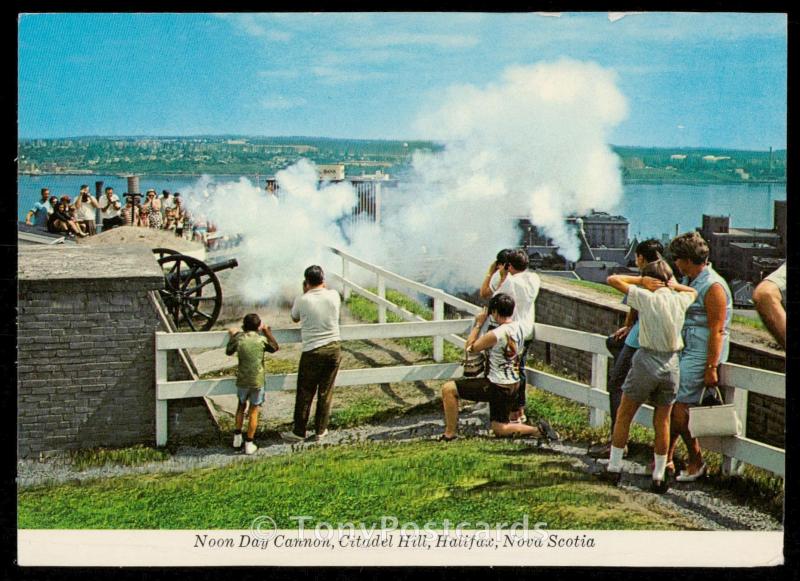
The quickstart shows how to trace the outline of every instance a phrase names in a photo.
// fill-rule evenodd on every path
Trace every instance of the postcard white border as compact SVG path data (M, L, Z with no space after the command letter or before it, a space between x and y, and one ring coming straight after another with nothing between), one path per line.
M299 540L298 530L278 530L267 544L242 546L241 535L253 535L252 531L225 530L189 531L134 530L128 531L70 530L38 530L20 529L18 533L18 561L21 566L317 566L341 565L376 566L481 566L494 565L517 566L674 566L679 562L681 567L742 567L775 566L783 564L783 532L586 531L542 531L541 546L519 547L496 546L477 548L468 533L460 536L461 547L436 548L437 535L423 532L406 534L395 531L382 535L384 546L358 548L343 546L334 537L332 545L315 548L293 548L282 546L287 539ZM197 534L224 540L216 547L197 547ZM550 535L562 540L575 539L573 547L554 547ZM374 536L356 533L348 538L373 539L373 544L379 544ZM412 546L428 536L428 546ZM401 549L401 536L406 538ZM451 532L446 538L455 539Z

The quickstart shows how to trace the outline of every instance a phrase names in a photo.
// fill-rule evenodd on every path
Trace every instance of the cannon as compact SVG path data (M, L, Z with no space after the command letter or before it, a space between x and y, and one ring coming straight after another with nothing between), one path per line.
M235 258L212 264L208 264L196 258L165 248L156 248L152 250L157 256L157 260L164 273L165 285L159 292L169 314L173 320L178 331L209 331L216 322L222 307L222 288L216 273L238 267L238 262Z

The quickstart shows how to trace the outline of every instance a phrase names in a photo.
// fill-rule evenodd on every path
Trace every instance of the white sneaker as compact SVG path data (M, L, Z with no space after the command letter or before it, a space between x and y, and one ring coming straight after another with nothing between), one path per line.
M255 442L245 442L244 445L244 453L247 455L251 455L255 453L258 448L254 443Z
M315 435L315 441L320 441L324 439L328 434L328 430L326 428L322 433L318 434Z
M241 448L243 441L242 434L234 434L233 443L233 447L236 448Z
M304 438L300 436L291 431L283 432L279 436L284 440L290 442L300 442L304 441Z

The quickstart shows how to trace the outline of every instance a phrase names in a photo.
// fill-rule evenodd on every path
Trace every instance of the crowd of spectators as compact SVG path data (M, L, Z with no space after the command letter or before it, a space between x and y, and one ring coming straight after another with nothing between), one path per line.
M106 187L103 194L96 197L90 193L88 185L82 185L74 200L67 195L51 196L48 188L41 188L41 197L26 215L25 223L55 234L81 238L121 226L129 226L171 231L178 237L195 240L211 246L216 242L214 236L208 237L216 231L215 225L201 216L194 218L187 211L180 192L172 193L164 189L159 197L154 188L148 189L144 195L127 193L122 194L124 204L111 187Z

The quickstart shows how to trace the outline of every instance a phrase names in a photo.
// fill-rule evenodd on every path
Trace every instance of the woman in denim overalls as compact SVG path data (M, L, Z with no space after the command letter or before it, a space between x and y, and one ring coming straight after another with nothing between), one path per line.
M692 482L703 476L706 469L698 439L692 438L688 428L689 408L700 403L700 396L704 386L715 386L719 383L718 366L727 360L729 351L730 327L732 316L732 294L725 280L707 262L709 251L708 245L696 231L677 236L670 244L670 250L675 264L684 276L682 283L697 289L698 297L688 309L682 333L685 347L680 356L680 386L671 415L671 439L668 454L668 465L674 469L673 456L680 436L685 442L689 456L687 468L675 479L679 482Z

